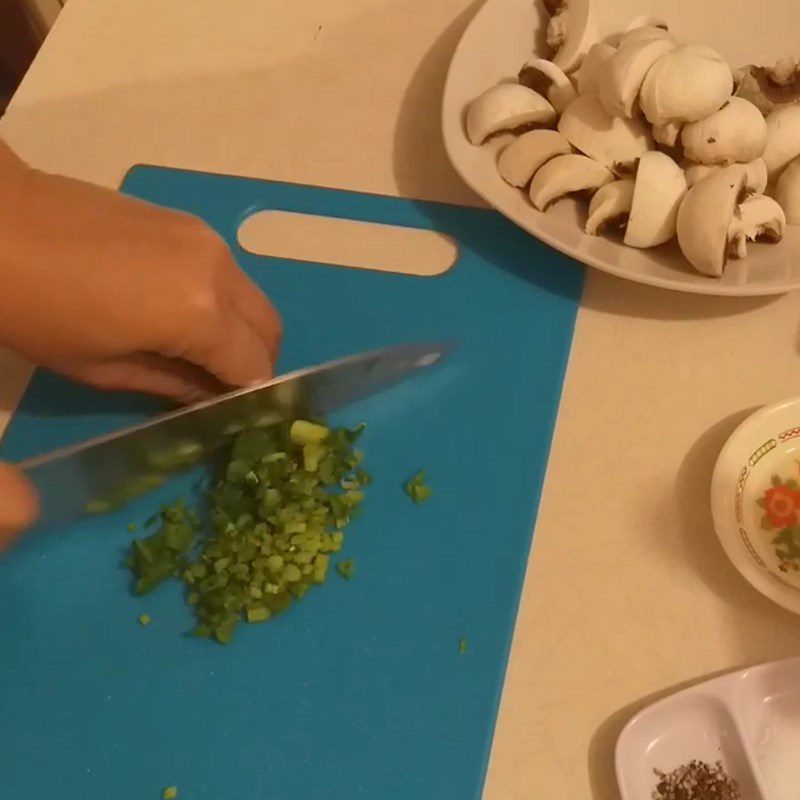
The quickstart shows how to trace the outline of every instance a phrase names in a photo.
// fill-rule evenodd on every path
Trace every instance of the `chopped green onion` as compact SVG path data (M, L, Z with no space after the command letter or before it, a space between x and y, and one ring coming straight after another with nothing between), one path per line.
M412 499L415 504L419 504L430 498L432 491L425 483L425 471L421 470L406 483L404 489L407 495Z
M130 532L135 532L137 529L137 524L132 522L127 525L127 530Z
M459 638L459 655L465 655L468 650L468 641L463 638Z
M349 580L354 576L356 567L355 560L350 559L339 562L336 566L338 573L345 579Z
M162 800L175 800L178 796L178 790L176 786L169 786L163 790L162 795Z
M144 613L138 616L138 620L140 624L144 627L148 626L152 622L151 618L148 614Z
M297 420L291 425L290 432L290 436L291 440L294 444L303 446L311 444L320 444L328 438L330 431L327 427L303 420Z

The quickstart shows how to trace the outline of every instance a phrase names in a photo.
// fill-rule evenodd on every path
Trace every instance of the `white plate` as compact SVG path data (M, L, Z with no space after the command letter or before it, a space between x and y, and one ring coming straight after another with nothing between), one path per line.
M773 517L771 530L765 525L770 515L760 506L775 474L785 481L795 481L798 487L797 497L790 495L790 503L800 503L800 397L762 409L746 420L734 433L723 448L716 465L712 481L711 503L715 529L725 551L736 568L755 588L778 604L796 613L800 613L800 558L782 566L774 541L778 535L790 536L782 527L792 521L787 517L783 520ZM800 548L800 507L797 512L798 533L790 537Z
M631 720L620 735L616 750L616 769L622 800L649 800L656 785L655 768L666 773L694 759L713 763L720 760L726 772L738 781L743 800L798 800L800 794L800 658L759 666L721 677L680 692L647 708Z
M542 241L581 262L626 279L670 289L703 294L749 296L779 294L800 288L800 227L791 227L781 245L751 245L746 261L730 261L724 278L717 280L694 273L673 244L649 251L629 249L610 239L586 236L582 231L586 209L575 201L563 201L543 215L532 207L524 193L506 184L499 176L494 164L504 136L479 149L466 139L463 122L465 108L474 97L501 80L515 77L522 64L530 57L534 41L540 41L549 19L537 0L488 0L472 21L458 45L448 73L443 102L443 134L449 158L465 182L499 212ZM800 25L800 3L794 0L708 0L693 3L684 0L588 0L598 19L612 11L620 20L630 20L656 11L680 37L715 46L734 64L775 60L785 55L798 54L796 38Z

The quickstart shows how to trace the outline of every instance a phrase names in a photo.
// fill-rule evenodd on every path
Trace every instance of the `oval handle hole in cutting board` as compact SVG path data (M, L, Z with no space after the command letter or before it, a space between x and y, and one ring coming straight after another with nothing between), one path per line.
M332 265L336 266L426 277L438 276L450 269L457 261L458 247L451 238L438 232L406 227L276 210L266 210L255 213L244 220L238 231L238 242L245 251L256 255Z

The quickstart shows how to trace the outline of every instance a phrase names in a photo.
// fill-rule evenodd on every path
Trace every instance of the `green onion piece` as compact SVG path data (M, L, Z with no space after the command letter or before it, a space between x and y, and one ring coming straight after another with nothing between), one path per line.
M248 623L266 622L271 616L269 609L263 606L261 607L255 607L247 610L247 619Z
M320 444L326 440L330 433L329 429L325 426L302 420L297 420L291 425L290 432L290 438L293 443L302 446L310 444Z
M468 643L466 639L460 637L459 642L459 655L465 655L468 650Z
M338 563L336 566L338 572L344 579L351 580L355 573L356 565L354 559L348 559Z
M169 786L163 790L162 795L162 800L175 800L178 796L178 790L176 786Z
M130 532L135 532L137 529L137 524L132 522L127 525L127 530Z
M138 616L138 620L140 624L144 627L148 626L151 622L151 618L148 614L144 613Z
M421 470L406 483L404 489L407 495L412 499L415 504L419 504L430 498L432 491L429 487L425 485L425 471Z

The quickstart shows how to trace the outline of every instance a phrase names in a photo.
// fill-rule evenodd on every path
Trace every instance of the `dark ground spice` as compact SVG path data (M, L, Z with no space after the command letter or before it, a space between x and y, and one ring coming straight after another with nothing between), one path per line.
M724 772L721 762L712 765L705 762L693 760L667 774L659 770L654 770L658 780L652 795L652 800L742 800L737 782Z

